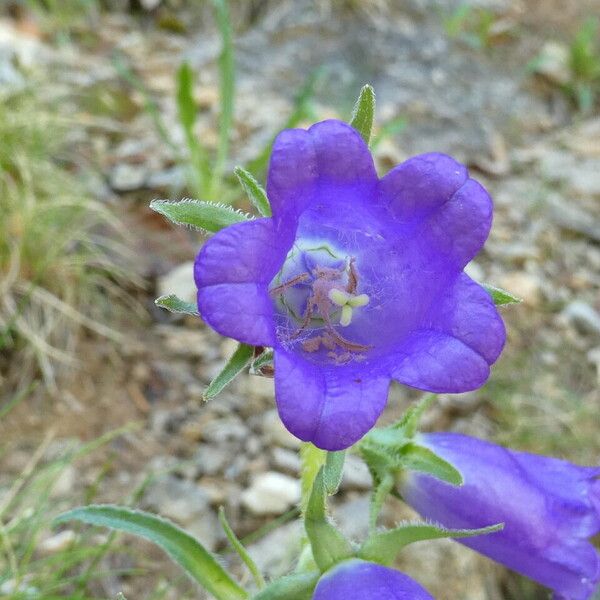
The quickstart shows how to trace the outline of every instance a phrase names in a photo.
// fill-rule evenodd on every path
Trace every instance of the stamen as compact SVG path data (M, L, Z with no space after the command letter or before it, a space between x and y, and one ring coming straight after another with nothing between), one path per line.
M342 290L335 288L329 290L328 296L331 301L336 305L342 307L347 305L351 298L350 294L347 293Z
M348 298L348 303L351 307L356 308L365 306L369 303L370 299L368 295L363 293L359 295Z
M350 325L352 318L352 313L353 309L348 303L342 307L340 321L340 325L344 327Z

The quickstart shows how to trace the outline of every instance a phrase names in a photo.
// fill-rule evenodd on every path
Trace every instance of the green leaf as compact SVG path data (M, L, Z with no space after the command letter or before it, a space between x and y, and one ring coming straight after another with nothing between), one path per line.
M290 575L279 579L273 582L251 599L253 600L311 600L313 591L321 574L313 571Z
M327 520L326 509L326 491L324 481L324 468L322 467L315 478L305 517L305 527L311 546L315 562L323 572L338 562L352 556L352 547L342 534Z
M191 67L187 62L183 62L180 66L177 72L177 90L176 97L179 119L183 127L187 132L193 129L196 119L196 105L193 96L193 73Z
M494 304L499 305L514 304L522 302L522 299L501 288L496 287L488 284L481 284L484 288L491 296L494 302Z
M271 208L265 191L255 178L247 171L239 166L234 169L234 172L252 204L262 216L272 216Z
M174 313L191 315L192 316L199 316L197 305L183 300L178 297L174 294L159 296L155 301L156 305L169 311Z
M212 380L203 395L203 400L210 400L219 394L227 385L249 365L254 353L254 347L240 343L235 351L220 373Z
M205 150L197 138L194 130L197 109L193 94L194 81L192 68L187 62L183 62L178 69L176 79L176 100L179 119L183 129L190 156L190 162L188 171L195 193L204 196L208 195L211 176L210 162Z
M400 452L399 463L404 468L421 472L426 473L452 485L459 486L463 484L463 479L461 473L452 465L437 455L429 449L412 442L410 442L403 446Z
M345 461L345 451L339 451L335 452L328 452L326 458L324 469L324 483L327 494L332 495L336 494L342 481L344 463Z
M74 519L91 525L102 526L133 534L148 540L159 546L197 582L219 600L234 600L248 598L247 592L236 583L211 553L204 548L197 540L174 524L153 514L110 505L92 505L72 510L59 516L54 522L63 523Z
M218 516L222 527L230 543L250 572L255 582L258 589L263 589L265 586L265 581L259 569L254 561L232 529L227 520L225 513L224 508L220 506Z
M365 85L361 90L357 101L354 107L350 124L355 129L360 133L366 144L369 144L373 124L375 108L375 93L372 85Z
M407 545L418 541L445 538L458 538L471 537L493 533L503 529L504 523L478 529L447 529L439 525L428 523L405 523L392 530L382 532L374 534L368 538L359 551L359 558L385 565L391 565L395 560L398 553Z
M216 232L230 225L246 221L252 218L251 217L226 205L210 202L187 199L177 202L156 199L150 203L150 208L177 224L186 225L209 232Z

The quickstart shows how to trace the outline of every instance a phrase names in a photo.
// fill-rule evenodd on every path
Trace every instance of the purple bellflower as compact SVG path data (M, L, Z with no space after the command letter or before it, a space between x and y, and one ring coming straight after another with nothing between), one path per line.
M581 467L559 459L510 450L469 436L451 433L419 434L419 442L456 467L463 476L464 486L456 487L424 474L411 472L404 475L399 490L405 501L423 516L451 528L476 528L493 523L504 522L504 530L493 534L462 539L457 541L554 590L556 599L573 600L587 600L593 593L600 579L600 557L588 538L600 532L600 467Z
M434 600L428 592L412 579L398 571L373 563L354 559L339 564L322 576L318 583L313 596L313 600Z
M282 131L275 140L268 173L267 192L274 215L226 227L207 242L194 263L200 314L217 332L247 344L274 347L276 405L284 424L296 436L326 450L341 450L359 440L375 423L385 406L390 380L433 392L462 392L480 387L489 376L490 365L497 359L505 340L505 328L488 293L462 271L482 246L489 233L492 217L492 201L482 186L468 176L467 168L444 154L426 154L412 158L378 179L370 152L358 132L343 122L331 120L315 124L309 130L293 129Z

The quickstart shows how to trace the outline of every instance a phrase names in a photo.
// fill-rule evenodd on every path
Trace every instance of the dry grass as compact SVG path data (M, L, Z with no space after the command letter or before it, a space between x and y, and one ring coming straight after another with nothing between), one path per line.
M57 113L42 105L27 92L0 100L0 265L0 383L19 390L28 384L39 373L50 390L57 391L56 378L61 367L76 365L75 350L78 337L83 329L118 340L120 335L104 323L125 294L118 286L127 281L127 250L120 241L119 223L106 207L92 198L76 175L72 174L64 140L67 124Z

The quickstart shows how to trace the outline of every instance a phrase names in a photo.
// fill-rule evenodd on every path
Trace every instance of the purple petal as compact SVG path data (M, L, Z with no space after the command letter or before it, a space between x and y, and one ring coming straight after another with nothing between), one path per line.
M500 354L506 340L506 332L504 324L489 294L478 284L465 274L461 273L452 285L447 288L436 308L432 321L433 327L451 335L482 356L488 364L493 364Z
M400 350L385 359L389 366L391 377L406 385L427 391L439 393L457 393L476 389L485 383L489 375L489 365L483 357L463 342L449 334L433 330L421 329L406 338Z
M392 170L380 182L380 202L386 205L404 229L406 235L414 238L415 242L427 253L433 252L447 261L447 268L462 269L480 249L488 236L492 220L492 201L483 187L469 177L465 167L450 157L442 154L425 154L411 159Z
M501 532L459 541L465 545L535 580L571 600L588 600L600 579L600 562L597 551L586 539L598 531L599 524L597 510L590 496L594 494L594 482L589 476L593 473L575 465L524 453L516 453L496 445L463 435L448 433L435 433L420 435L420 442L454 465L463 474L464 486L455 487L429 476L412 473L400 484L400 491L406 501L423 516L452 528L475 528L502 522L506 525ZM537 470L550 467L549 473L533 475Z
M324 180L334 183L350 184L375 181L377 177L372 156L365 142L358 132L349 125L339 120L326 120L310 127L308 132L313 142L317 158L319 177Z
M339 192L341 185L347 189L357 184L368 183L376 183L376 173L371 155L360 134L347 124L336 120L328 120L314 125L307 131L299 129L292 129L281 132L275 140L272 151L267 180L267 193L276 219L286 216L296 218L319 196L319 188L335 186Z
M314 186L318 178L318 166L316 152L311 138L307 130L297 129L288 129L279 133L274 142L270 160L267 181L267 193L275 219L287 215L297 217L311 200L314 193Z
M196 260L194 270L195 281L198 288L198 307L203 319L214 329L223 335L254 345L273 345L275 341L273 302L267 291L268 285L282 264L291 243L291 231L275 231L272 219L261 219L233 225L219 232L205 243Z
M433 600L432 596L414 580L400 572L380 565L354 559L339 564L322 576L318 583L313 596L313 600Z
M275 353L275 392L278 409L281 419L290 432L304 441L309 441L320 448L331 451L347 448L361 438L375 423L385 406L390 378L376 376L365 369L361 369L356 366L323 366L278 348Z
M381 179L380 190L383 201L390 209L398 220L405 222L413 222L424 218L449 201L468 179L467 169L462 165L449 156L438 153L431 153L416 156L397 166Z

